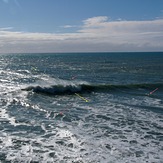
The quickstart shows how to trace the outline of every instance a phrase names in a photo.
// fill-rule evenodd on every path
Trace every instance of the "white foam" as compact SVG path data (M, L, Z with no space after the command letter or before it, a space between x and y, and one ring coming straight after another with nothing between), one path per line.
M10 124L14 126L18 125L15 123L15 117L13 117L9 116L9 115L5 109L2 109L0 112L0 121L7 121L5 120L9 121Z
M37 100L31 92L21 91L20 88L28 85L24 84L18 84L15 82L11 82L11 79L18 77L21 79L30 77L27 71L25 76L19 73L25 73L20 71L17 73L9 74L12 77L7 79L1 79L0 89L3 94L4 101L1 101L0 123L5 126L6 125L2 123L7 121L6 128L2 127L0 134L1 148L1 153L5 153L6 157L6 161L17 162L30 162L34 161L43 162L83 162L127 162L158 162L163 159L162 144L161 139L157 133L162 134L161 128L163 125L162 116L154 112L139 108L139 106L153 106L162 107L162 102L160 99L141 96L132 98L124 97L118 99L118 97L108 93L98 93L87 95L91 102L86 103L75 96L64 97L51 97L37 96ZM31 85L39 85L43 86L52 85L72 85L87 84L86 82L80 81L68 81L52 78L47 75L32 75L37 81ZM21 122L17 121L17 115L11 116L14 110L11 109L17 109L19 106L23 111L20 115L24 116L23 113L29 113L26 118L30 121L28 122ZM22 126L38 127L38 133L34 130L24 131ZM56 119L56 115L64 109L64 117ZM8 131L8 127L12 127L16 129L11 132ZM22 127L18 128L20 124Z

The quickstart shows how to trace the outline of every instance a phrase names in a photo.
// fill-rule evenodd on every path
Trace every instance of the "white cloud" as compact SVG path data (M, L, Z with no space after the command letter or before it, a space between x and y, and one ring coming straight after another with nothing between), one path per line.
M14 28L12 27L3 27L5 28L0 28L0 31L10 30Z
M61 27L65 28L72 28L74 26L70 25L66 25Z
M4 28L0 28L0 40L1 44L0 51L3 52L70 52L77 51L81 52L88 51L163 51L163 19L158 20L144 21L108 21L108 18L105 16L101 16L99 17L95 17L84 20L81 29L73 33L38 33L18 32L14 32L10 30L11 27ZM71 27L70 25L66 28Z
M103 24L104 23L108 20L108 17L104 16L99 16L97 17L89 18L83 21L84 25L84 27L96 27Z
M60 26L63 28L75 28L79 26L74 25L66 25L64 26Z

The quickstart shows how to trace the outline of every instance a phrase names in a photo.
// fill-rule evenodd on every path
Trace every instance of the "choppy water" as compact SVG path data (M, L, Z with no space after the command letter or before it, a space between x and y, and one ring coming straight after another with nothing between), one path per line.
M154 162L161 163L163 159L163 53L101 53L87 54L20 54L0 55L0 156L0 162L38 162L83 163L87 163L144 162ZM148 94L155 90L151 95Z

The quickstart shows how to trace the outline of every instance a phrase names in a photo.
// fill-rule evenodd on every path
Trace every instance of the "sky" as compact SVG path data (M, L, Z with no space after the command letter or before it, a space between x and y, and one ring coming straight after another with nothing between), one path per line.
M0 53L35 53L58 52L123 52L154 51L163 51L163 0L0 0Z

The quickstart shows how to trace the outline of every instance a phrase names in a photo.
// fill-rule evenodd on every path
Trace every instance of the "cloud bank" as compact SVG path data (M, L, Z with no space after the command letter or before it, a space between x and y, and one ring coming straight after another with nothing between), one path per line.
M136 51L163 51L163 19L147 21L126 21L122 20L118 21L109 21L108 17L104 16L99 16L83 20L82 26L78 30L71 33L34 33L19 31L12 31L12 27L6 27L0 28L0 53L12 53L35 52L105 52ZM70 25L66 25L65 27L70 28L74 26Z

